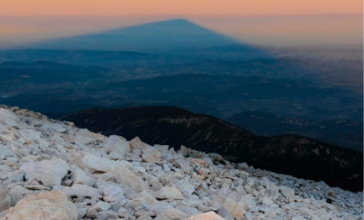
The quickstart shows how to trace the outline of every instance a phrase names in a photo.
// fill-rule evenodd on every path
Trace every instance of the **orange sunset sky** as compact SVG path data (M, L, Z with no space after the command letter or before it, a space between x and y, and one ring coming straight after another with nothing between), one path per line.
M34 15L102 15L106 16L115 15L135 15L158 14L188 14L199 15L203 14L236 15L250 15L273 14L283 15L294 14L312 14L335 13L361 13L363 8L361 0L1 0L0 15L19 15L23 16Z
M211 29L254 44L276 44L304 42L310 44L325 42L335 44L358 44L362 43L362 24L363 0L357 0L1 0L0 15L0 46L57 37L67 36L154 21L172 18L185 18Z

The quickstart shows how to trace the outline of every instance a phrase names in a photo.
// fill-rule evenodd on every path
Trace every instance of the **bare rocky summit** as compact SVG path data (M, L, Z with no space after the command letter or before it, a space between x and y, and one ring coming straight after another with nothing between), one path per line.
M314 182L253 168L245 163L230 163L215 153L203 153L183 147L177 152L165 145L150 146L137 137L129 141L117 135L106 136L75 127L71 122L52 120L38 113L14 107L1 106L0 111L0 220L35 219L41 220L82 219L175 220L180 219L200 220L285 219L301 220L308 219L363 219L363 192L354 193L337 188L332 188L322 182Z

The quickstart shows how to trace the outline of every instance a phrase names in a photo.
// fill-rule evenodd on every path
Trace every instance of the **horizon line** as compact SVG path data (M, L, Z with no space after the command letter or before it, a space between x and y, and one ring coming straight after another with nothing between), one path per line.
M163 16L169 16L178 17L181 19L185 19L186 16L199 17L208 17L212 16L223 17L260 17L265 16L270 17L283 17L288 16L292 17L307 16L319 16L342 15L359 15L363 16L363 13L314 13L310 14L258 14L254 15L252 14L248 15L232 14L154 14L132 15L98 15L94 14L86 15L87 14L79 15L69 15L61 14L39 15L0 15L0 17L17 17L21 18L38 17L38 18L45 17L63 17L67 18L82 17L102 17L106 18L129 17L140 17Z

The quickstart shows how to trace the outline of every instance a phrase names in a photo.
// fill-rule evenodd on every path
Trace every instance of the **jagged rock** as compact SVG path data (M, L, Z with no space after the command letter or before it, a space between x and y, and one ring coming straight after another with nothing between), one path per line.
M99 211L101 212L97 212L95 215L96 218L102 220L118 219L118 216L116 212L110 211Z
M102 197L98 190L94 188L86 186L86 185L75 184L71 186L73 187L65 187L62 191L68 195L69 196L75 196L80 197L78 196L89 197L98 198L102 198Z
M14 182L23 182L25 172L22 170L16 170L18 171L11 172L10 171L7 175L9 179L10 180Z
M25 178L28 179L42 175L46 175L58 177L62 179L68 172L69 169L67 164L64 160L59 159L55 159L51 160L45 160L38 162L36 162L26 163L19 168L25 172Z
M249 168L248 164L244 162L245 163L239 163L238 165L238 169L240 169L245 170Z
M214 212L208 212L206 213L205 213L197 215L187 218L187 220L225 220L225 219L218 215Z
M218 214L218 215L227 220L234 220L233 216L232 215L229 210L225 207L221 207L220 209L219 207Z
M199 214L199 213L198 209L192 207L184 206L178 206L175 208L185 213L186 214L188 215L186 216L191 216Z
M197 165L203 166L204 167L208 167L209 165L209 164L206 160L202 159L195 158L191 158L190 161Z
M11 198L8 190L5 188L1 186L0 187L0 212L1 212L8 209L10 207L11 203Z
M51 192L47 192L36 194L31 195L26 198L19 201L15 207L7 210L6 215L2 220L59 220L63 219L66 220L76 220L78 215L75 205L68 200L66 195L61 192L57 191L53 191Z
M179 181L177 184L178 189L182 192L182 194L186 196L186 197L190 197L195 190L195 187L191 184L188 182L183 181Z
M89 144L94 141L99 140L97 141L101 141L105 138L104 137L98 134L93 133L89 131L86 129L79 129L79 131L75 134L74 139L75 142L78 143L86 145Z
M87 175L84 171L75 166L72 166L71 168L72 172L71 175L71 179L73 183L74 184L78 184L85 185L91 187L95 184L96 181L92 178Z
M181 155L185 156L185 157L189 155L190 151L191 150L183 145L181 145L179 152Z
M131 149L134 150L134 149L145 150L149 148L151 148L151 146L143 142L138 138L140 137L136 137L130 141L129 144Z
M111 205L109 203L100 201L98 202L90 208L90 210L97 211L106 211L110 209L111 207Z
M292 189L288 187L284 186L280 186L280 191L285 197L290 198L294 196L295 195L295 191Z
M10 127L19 127L18 123L17 122L17 116L13 113L6 109L2 108L0 108L0 123L1 123Z
M138 193L142 191L147 188L147 187L143 180L140 178L133 172L128 168L122 167L117 167L114 171L113 173L117 182L124 186L127 186L134 190L134 191Z
M161 155L160 151L153 149L147 149L143 150L142 158L144 162L145 161L149 163L160 163L161 157Z
M116 184L117 183L106 182L100 179L96 182L95 187L100 191L98 192L102 192L103 196L103 200L109 202L114 202L121 201L125 199L123 190L120 185Z
M158 199L182 199L184 198L180 190L175 187L167 186L163 186L156 194Z
M11 201L11 206L15 206L17 202L24 198L26 196L32 194L32 191L25 188L19 185L15 185L17 186L12 187L10 191Z
M154 219L159 220L183 220L187 218L189 216L183 212L177 209L170 207L169 207L160 215L159 215Z
M109 136L105 141L104 144L105 152L109 154L111 160L112 159L116 159L116 160L125 158L125 154L130 151L130 147L128 142L124 139L119 136L113 135Z
M5 146L0 146L0 159L2 159L6 157L17 157L16 154L15 154L9 149Z
M233 218L238 219L242 219L244 215L244 204L242 203L237 202L232 199L228 198L225 198L225 200L222 206L227 209Z
M187 172L191 172L192 168L189 164L188 160L181 158L180 159L174 160L173 163L176 167L182 169L183 171L189 173Z

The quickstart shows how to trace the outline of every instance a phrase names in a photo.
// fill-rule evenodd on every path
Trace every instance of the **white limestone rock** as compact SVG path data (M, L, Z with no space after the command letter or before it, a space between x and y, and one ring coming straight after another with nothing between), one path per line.
M19 127L18 122L17 124L18 119L16 115L8 110L3 108L0 108L0 123L7 126L12 127Z
M68 173L69 168L67 164L64 160L60 159L54 159L52 160L45 160L38 162L32 162L24 164L20 167L20 170L23 170L25 173L25 179L29 179L33 177L37 177L43 175L58 177L61 179Z
M122 201L125 199L123 190L119 184L108 182L106 182L102 180L98 180L95 185L99 191L100 192L102 192L103 196L103 200L107 202L113 202Z
M8 147L0 145L0 159L3 159L7 157L15 157L15 158L17 157L16 154L13 153L13 151L11 151Z
M6 215L2 220L36 220L58 220L63 219L72 220L76 220L78 215L77 210L74 204L68 200L67 196L61 192L57 191L53 191L51 192L47 192L36 194L31 195L22 200L18 202L14 208L7 209Z
M24 176L25 172L22 170L15 170L17 171L7 173L7 177L8 177L10 181L15 182L23 182L24 178Z
M110 159L117 160L121 159L125 159L125 154L128 152L130 152L130 148L129 144L125 139L120 137L121 136L114 135L110 135L104 142L104 144L105 152L110 155Z
M205 213L197 215L187 218L187 220L225 220L225 219L218 215L214 212L208 212L206 213Z
M142 150L146 150L150 148L151 148L151 146L141 141L139 137L136 137L129 142L131 150L138 149Z
M85 185L91 187L95 184L96 181L85 173L84 171L76 166L71 166L70 170L71 169L72 170L71 175L71 179L73 183L74 184L78 184Z
M65 187L62 191L68 195L69 196L75 196L80 197L80 196L84 197L97 198L102 198L102 197L98 190L94 188L86 186L86 185L75 184L70 187Z
M153 149L144 149L143 152L142 157L143 161L145 161L149 163L160 163L161 161L161 155L160 151Z
M156 197L159 199L175 199L180 200L184 198L180 190L175 187L171 186L164 186L156 193Z
M11 199L8 189L7 189L4 187L0 186L0 212L1 212L8 209L10 207L11 203Z
M180 210L170 207L171 208L167 208L162 214L157 216L155 219L158 220L178 220L176 219L182 220L186 219L188 217L186 213L185 213Z

